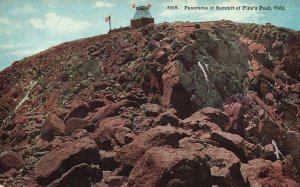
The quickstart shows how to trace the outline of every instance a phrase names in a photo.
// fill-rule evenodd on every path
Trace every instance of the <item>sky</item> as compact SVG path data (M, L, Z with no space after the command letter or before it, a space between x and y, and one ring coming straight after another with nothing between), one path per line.
M298 18L300 14L300 0L0 0L0 71L9 66L15 61L35 54L55 45L82 38L90 37L107 33L109 28L105 20L106 16L111 15L112 28L116 28L129 26L130 22L134 15L135 11L132 7L133 3L138 6L151 4L150 12L155 19L155 23L182 21L198 22L201 21L211 21L225 19L240 22L264 24L269 22L275 25L285 27L296 30L300 30L300 22ZM184 10L185 6L194 7L210 7L247 6L251 7L268 6L272 7L272 10L247 10L243 11L237 10ZM275 10L273 6L284 6L286 10ZM177 6L179 10L170 10L166 8L169 6Z

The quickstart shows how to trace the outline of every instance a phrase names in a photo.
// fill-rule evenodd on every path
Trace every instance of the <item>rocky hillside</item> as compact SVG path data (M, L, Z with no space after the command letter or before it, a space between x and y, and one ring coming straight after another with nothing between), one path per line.
M82 186L107 187L130 186L143 187L152 186L251 187L257 186L288 187L300 186L300 126L299 71L300 45L299 32L270 25L242 24L229 21L193 23L184 22L153 24L142 28L108 34L66 43L51 48L43 52L16 62L11 66L0 73L0 186Z

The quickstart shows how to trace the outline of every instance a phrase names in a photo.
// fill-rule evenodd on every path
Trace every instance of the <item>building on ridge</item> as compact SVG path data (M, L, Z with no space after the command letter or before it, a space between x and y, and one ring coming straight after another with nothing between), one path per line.
M140 6L136 7L136 12L132 20L131 21L131 27L134 28L139 28L149 24L154 23L154 19L151 15L149 11L149 6Z

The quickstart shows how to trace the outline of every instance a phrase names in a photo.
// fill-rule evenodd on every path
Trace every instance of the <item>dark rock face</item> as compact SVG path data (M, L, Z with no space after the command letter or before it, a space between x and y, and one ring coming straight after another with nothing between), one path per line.
M300 186L300 157L299 153L300 133L299 117L300 93L298 57L299 51L299 32L273 26L237 23L224 21L195 23L185 22L151 24L141 28L122 31L66 43L19 61L0 73L0 186L173 186L202 186L241 187L260 186L289 187Z
M171 104L184 116L190 115L192 113L198 108L202 108L207 106L218 107L222 106L222 99L232 94L237 93L242 91L242 85L240 81L246 74L248 67L247 58L236 43L232 42L232 36L222 33L217 29L213 28L211 29L205 29L195 30L193 34L196 43L191 44L184 47L172 58L170 63L166 68L166 72L163 80L167 83L164 88L165 92L163 97L165 105ZM239 62L236 65L233 61ZM226 76L225 80L222 76L222 75ZM181 106L178 102L182 102Z

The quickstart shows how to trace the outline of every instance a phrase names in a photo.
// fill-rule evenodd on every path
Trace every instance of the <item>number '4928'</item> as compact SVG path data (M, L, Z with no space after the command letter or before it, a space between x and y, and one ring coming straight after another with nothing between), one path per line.
M177 10L178 8L178 6L167 6L167 9L170 10Z

